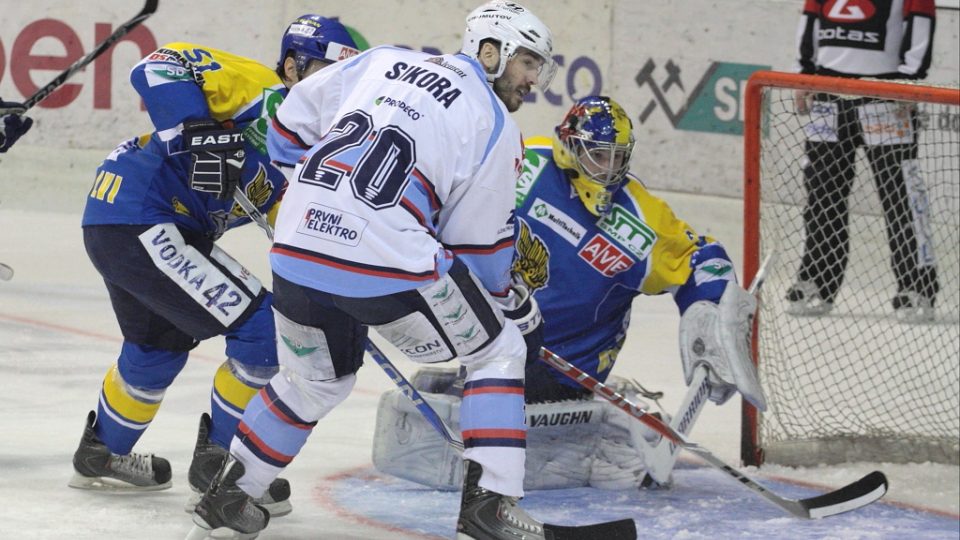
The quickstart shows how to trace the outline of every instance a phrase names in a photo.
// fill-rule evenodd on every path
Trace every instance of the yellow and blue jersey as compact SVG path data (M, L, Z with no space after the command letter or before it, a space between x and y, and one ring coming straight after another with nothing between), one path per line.
M165 45L144 58L130 73L131 83L141 97L155 129L152 133L125 141L106 158L97 171L83 217L83 225L175 223L180 226L216 238L228 229L250 221L245 212L232 201L220 201L211 195L193 190L189 185L191 158L182 141L182 123L187 120L211 118L224 124L243 128L246 141L246 158L239 187L262 212L269 214L278 201L285 182L283 174L271 164L266 151L266 133L268 123L288 91L273 70L253 60L215 49L179 42Z
M538 137L527 140L522 174L517 187L517 253L513 270L533 292L543 314L545 346L601 381L606 379L621 347L629 324L632 301L638 295L672 294L681 312L698 299L718 302L728 282L735 279L733 265L722 246L709 237L698 236L688 224L678 218L664 201L650 194L640 181L632 175L614 195L610 211L599 218L585 208L561 169L555 163L550 139ZM557 382L576 387L558 373Z

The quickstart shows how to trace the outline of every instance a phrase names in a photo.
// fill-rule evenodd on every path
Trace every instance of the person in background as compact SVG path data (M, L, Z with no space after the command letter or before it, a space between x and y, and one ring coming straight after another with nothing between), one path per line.
M816 316L831 312L842 284L849 256L848 199L856 174L856 149L864 148L883 209L896 288L891 304L897 317L907 322L932 321L939 287L933 241L929 224L929 203L918 160L918 122L915 105L869 98L848 99L834 95L801 91L796 96L796 112L807 117L804 176L808 193L804 210L805 244L796 282L787 290L788 312L803 316ZM871 2L832 2L824 0L806 0L799 26L796 72L841 77L865 77L896 80L919 80L925 78L931 62L936 18L934 0L875 0Z

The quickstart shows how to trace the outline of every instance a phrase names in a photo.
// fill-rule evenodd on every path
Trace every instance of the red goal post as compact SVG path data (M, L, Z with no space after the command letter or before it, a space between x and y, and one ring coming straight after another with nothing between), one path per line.
M767 213L781 213L796 217L805 199L801 193L804 180L798 178L804 157L802 126L800 135L793 133L788 136L770 136L780 122L791 124L782 130L795 132L802 123L789 99L797 89L822 94L833 94L843 98L877 98L934 107L948 106L933 114L946 118L945 143L938 142L933 152L948 153L946 170L936 173L946 179L946 205L955 209L960 175L957 170L957 137L954 131L960 131L960 114L956 113L960 105L960 89L927 86L906 82L891 82L760 71L752 75L746 87L744 137L744 283L751 282L765 253L774 247L794 250L786 257L780 256L775 270L781 277L781 284L765 285L753 337L753 355L770 402L770 410L765 414L772 420L794 414L785 412L791 405L785 403L790 395L816 391L841 393L840 389L815 389L816 381L808 387L790 389L782 393L771 393L766 380L783 374L765 372L766 362L781 361L777 358L764 358L761 349L770 356L769 347L761 346L763 339L779 340L778 330L791 336L808 331L810 336L786 355L796 356L796 364L819 361L821 353L811 350L804 352L805 344L819 343L825 334L835 330L836 324L812 328L821 322L815 318L790 318L778 312L771 314L770 304L784 303L785 287L795 272L799 258L796 253L803 250L803 222L798 216L793 222L799 221L799 227L786 233L787 242L771 234L767 241L778 245L763 246L765 230L761 226L763 202L764 190L778 189L786 182L794 182L793 192L783 198L791 200L786 204L778 198L778 206L771 206ZM892 461L909 461L918 455L910 439L918 439L917 446L934 446L939 457L922 459L944 460L939 454L946 452L945 461L956 463L958 453L952 418L945 420L947 427L930 428L931 433L917 435L894 420L888 425L874 425L874 418L865 418L863 428L856 425L862 419L842 418L837 422L851 424L851 433L843 433L844 426L834 429L804 428L781 435L785 439L800 438L804 444L793 444L793 455L802 455L796 462L791 458L773 461L787 464L806 465L832 461L863 460L879 460L886 448L899 445L900 439L904 440L903 453L910 454L904 459L893 457ZM852 339L871 325L891 325L886 334L895 335L901 332L890 321L890 316L876 305L846 312L842 304L852 304L855 299L838 297L836 309L821 319L828 321L844 320L842 338L849 334ZM742 414L741 460L748 465L760 465L770 456L765 439L765 419L744 400ZM945 327L949 344L946 354L953 355L953 365L960 364L956 335L960 334L952 299L936 299L939 308L947 309L943 318L938 312L936 323ZM768 144L778 144L786 151L777 153L775 165L767 164L766 178L764 168L764 141ZM867 450L862 456L856 452L863 447L855 440L865 433L880 442L881 449ZM893 388L879 387L875 381L863 380L863 392L885 392L892 397L899 392L896 381ZM930 407L940 411L945 408L956 416L955 404L960 398L948 395ZM957 245L942 246L937 258L957 258ZM862 191L870 191L874 201L878 198L873 192L868 171L865 179L857 177L855 186L868 186ZM958 288L958 283L949 278L947 283L941 278L940 291ZM904 416L930 414L923 410L915 410L907 406L900 411ZM957 221L954 217L945 227L952 244ZM795 411L796 415L807 414L818 419L821 412L814 407L803 411ZM811 441L815 441L818 449L838 455L815 457ZM878 229L876 203L872 202L874 215L863 219L873 219L871 228ZM837 360L823 360L825 372L834 369ZM948 367L947 376L957 377L957 367ZM765 325L798 325L787 329L771 328ZM857 394L855 389L845 388L841 392L851 395ZM855 245L859 240L850 232L850 244ZM878 282L889 278L879 273L874 279ZM917 338L904 335L901 339L904 343ZM907 387L924 386L919 383L907 382ZM804 453L810 453L809 463L804 463ZM887 263L885 273L891 275L891 268ZM951 386L945 394L955 393ZM873 365L873 359L867 358L868 365ZM773 112L775 99L778 112ZM911 397L905 403L912 403L915 398ZM772 356L780 356L776 348ZM863 214L868 217L872 211L868 210ZM945 430L949 433L945 437L940 433ZM848 267L846 280L850 280ZM769 171L780 167L780 171ZM829 406L818 402L829 410ZM868 169L861 164L860 169Z

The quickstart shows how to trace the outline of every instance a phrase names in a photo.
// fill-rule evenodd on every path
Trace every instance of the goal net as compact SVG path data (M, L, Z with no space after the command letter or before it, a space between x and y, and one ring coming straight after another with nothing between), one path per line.
M742 458L747 465L768 462L799 466L857 461L960 463L960 220L960 91L954 88L766 72L751 77L745 103L745 282L752 278L760 261L774 249L779 256L764 285L753 348L769 407L762 415L745 404Z

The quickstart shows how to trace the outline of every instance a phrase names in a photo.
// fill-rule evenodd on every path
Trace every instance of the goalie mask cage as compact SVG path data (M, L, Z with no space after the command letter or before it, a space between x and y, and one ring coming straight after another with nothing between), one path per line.
M775 249L779 258L765 281L752 350L768 400L768 410L761 414L744 401L741 457L745 464L756 465L766 462L799 466L856 461L959 463L960 459L960 296L958 218L960 211L960 89L770 72L757 72L748 83L745 102L744 282L751 281L762 258ZM939 287L933 322L903 323L894 314L891 300L897 292L884 214L864 147L858 147L853 165L857 170L849 195L849 259L832 311L819 316L797 316L787 313L787 290L796 282L805 242L804 208L807 203L805 145L811 114L798 115L794 98L797 89L818 93L818 100L877 98L894 102L892 123L911 117L917 133L920 184L912 175L910 204L915 210L912 225L933 250ZM815 260L838 246L822 245L811 250ZM874 120L874 134L898 128ZM923 204L924 185L928 204Z

